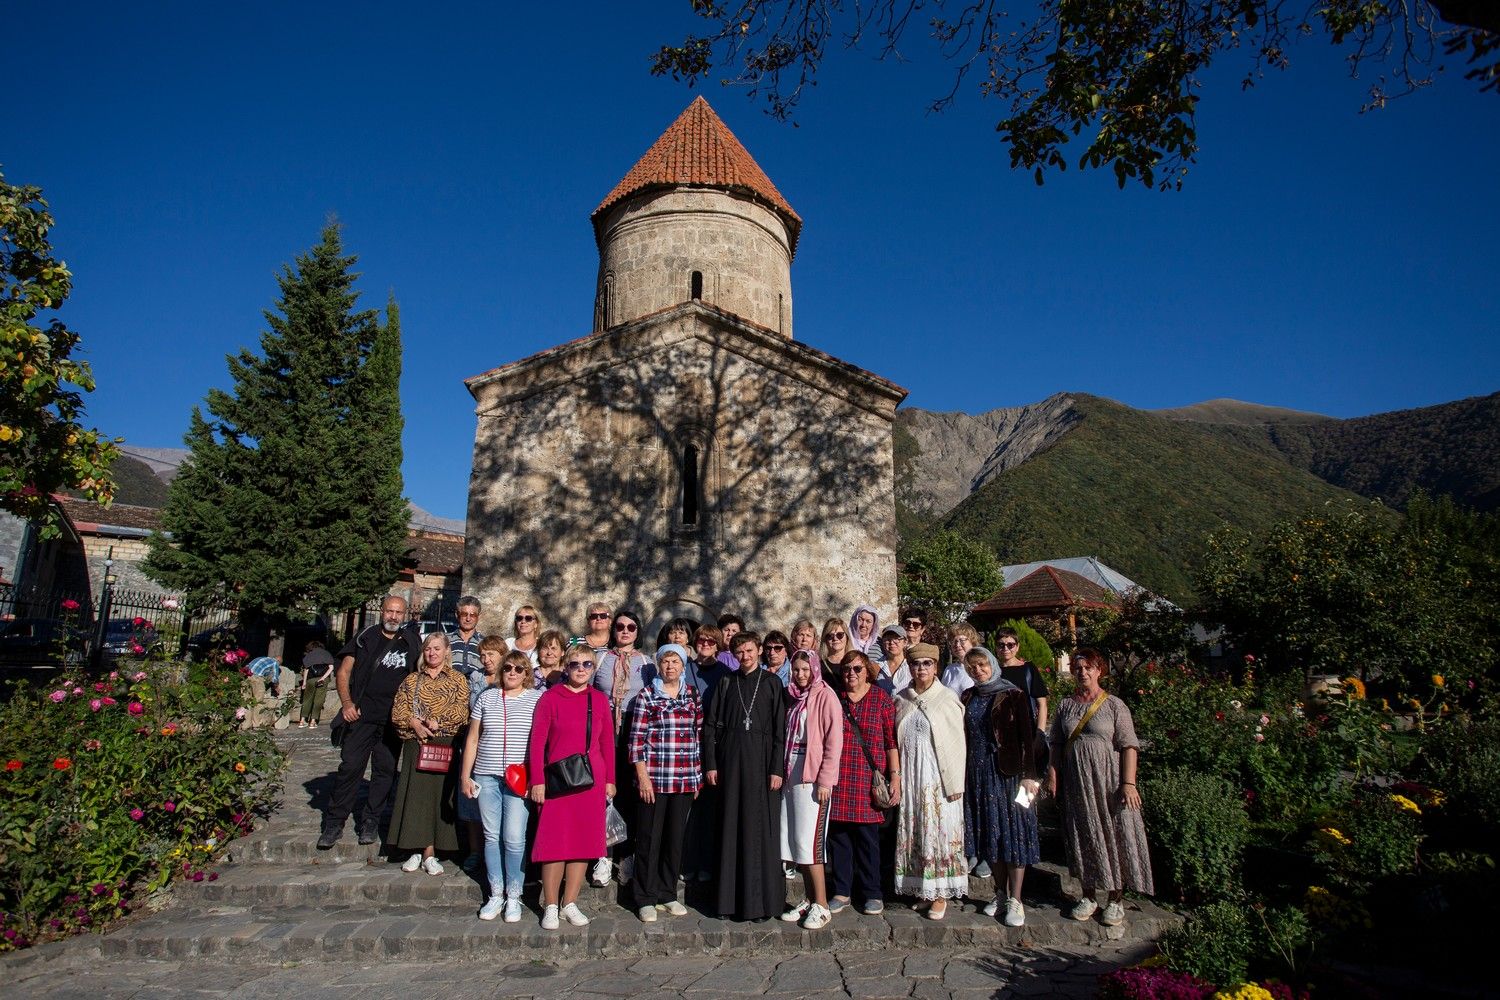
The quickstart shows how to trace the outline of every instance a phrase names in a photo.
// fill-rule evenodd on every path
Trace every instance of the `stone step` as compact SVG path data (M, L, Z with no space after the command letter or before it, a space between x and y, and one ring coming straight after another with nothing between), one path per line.
M1178 919L1156 908L1128 911L1126 925L1114 928L1069 920L1056 908L1029 910L1026 928L1010 928L969 908L952 907L945 921L932 921L905 907L892 907L880 916L841 913L825 929L811 931L775 919L751 924L722 920L692 912L677 919L664 914L652 925L617 907L583 907L593 920L587 927L542 931L533 899L521 923L481 922L472 913L421 904L392 905L375 914L369 907L286 907L265 911L236 907L175 907L152 918L128 924L98 940L103 957L145 959L205 957L236 963L372 960L383 957L447 957L515 961L535 958L655 956L690 954L768 954L909 948L1009 950L1138 942L1141 958L1151 951L1151 942Z

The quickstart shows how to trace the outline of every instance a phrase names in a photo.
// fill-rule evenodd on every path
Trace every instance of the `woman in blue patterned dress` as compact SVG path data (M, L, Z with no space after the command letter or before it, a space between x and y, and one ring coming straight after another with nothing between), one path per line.
M1025 925L1021 894L1026 867L1041 860L1034 802L1023 806L1015 798L1022 788L1033 801L1040 787L1036 754L1036 728L1027 694L1000 676L983 650L976 648L965 654L964 665L975 685L961 695L965 708L964 724L967 747L966 785L964 799L965 854L988 863L995 877L995 898L983 908L986 915L995 915L1003 904L1005 925L1016 927Z

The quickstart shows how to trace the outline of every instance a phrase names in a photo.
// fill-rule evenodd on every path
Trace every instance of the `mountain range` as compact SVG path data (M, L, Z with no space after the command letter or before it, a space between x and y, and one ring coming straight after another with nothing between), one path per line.
M1399 510L1419 487L1482 511L1500 507L1500 393L1417 409L1344 419L1226 399L1149 412L1083 393L1058 393L1041 402L974 415L905 409L898 412L895 434L897 520L903 548L936 527L953 529L990 545L1003 563L1092 554L1156 592L1180 601L1192 599L1188 569L1210 532L1227 524L1255 531L1333 500L1365 497Z

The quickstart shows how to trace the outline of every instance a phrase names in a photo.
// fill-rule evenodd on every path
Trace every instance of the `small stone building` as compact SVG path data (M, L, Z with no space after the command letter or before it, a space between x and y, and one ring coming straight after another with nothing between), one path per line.
M798 616L843 617L859 602L892 610L897 597L891 425L904 388L792 339L790 270L803 221L702 97L693 101L591 215L600 257L592 334L466 380L478 407L464 568L465 588L485 601L484 627L504 628L520 603L537 605L546 623L577 632L591 598L643 615L649 643L658 625L677 613L702 621L732 609L756 626L787 628Z

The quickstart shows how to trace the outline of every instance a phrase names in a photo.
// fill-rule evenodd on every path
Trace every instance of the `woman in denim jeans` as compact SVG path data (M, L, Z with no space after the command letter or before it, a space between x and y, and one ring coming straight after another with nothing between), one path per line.
M484 830L484 857L491 894L478 914L481 920L492 920L503 911L505 922L519 922L523 912L520 900L523 883L523 863L529 814L526 799L511 789L506 780L507 767L525 764L535 707L541 695L534 688L534 671L529 657L523 652L502 653L506 646L498 638L487 638L481 645L481 658L489 672L491 658L500 658L499 685L482 690L472 710L462 778L462 792L478 802Z

